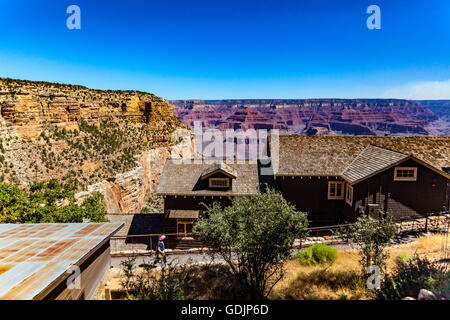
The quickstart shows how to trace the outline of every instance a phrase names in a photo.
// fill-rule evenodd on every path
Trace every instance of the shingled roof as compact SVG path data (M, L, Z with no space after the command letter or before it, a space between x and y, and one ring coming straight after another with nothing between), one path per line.
M224 161L220 161L215 163L214 163L207 168L202 172L201 178L203 179L219 171L221 171L225 174L233 178L233 179L237 177L237 174L235 170L228 165L223 162Z
M409 158L409 155L372 145L369 145L363 149L359 155L346 167L342 173L342 177L353 183L359 181L376 173L386 168L396 164Z
M439 170L450 165L450 137L396 137L352 136L279 136L279 156L277 160L272 147L272 160L278 163L278 169L275 162L275 175L316 176L340 176L344 171L359 154L369 145L376 146L412 156L426 163Z
M210 169L212 165L219 163L208 160L201 160L201 163L190 162L185 163L178 160L168 159L166 162L158 185L157 194L164 195L221 196L251 195L259 193L259 184L258 167L256 163L249 163L251 162L227 164L230 171L235 173L236 178L233 181L231 190L212 190L203 188L199 188L199 181L206 170Z

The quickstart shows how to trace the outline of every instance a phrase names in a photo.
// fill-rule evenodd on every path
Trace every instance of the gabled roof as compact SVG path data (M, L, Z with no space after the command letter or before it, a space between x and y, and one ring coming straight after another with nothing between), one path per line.
M401 153L409 155L431 166L445 174L442 168L446 167L450 167L450 137L392 137L370 136L283 136L279 136L278 156L278 169L275 164L275 170L274 174L278 176L339 176L360 153L370 144ZM272 161L277 161L273 147L271 146Z
M411 157L407 154L402 153L373 145L369 145L365 148L364 148L344 170L341 175L345 179L352 183L355 183L397 164Z
M221 172L231 178L235 179L237 176L236 170L235 170L228 165L226 164L222 161L215 163L211 165L203 171L201 175L201 179L204 179L218 172Z
M158 185L157 194L162 195L178 195L201 196L231 196L259 194L259 180L258 167L257 163L250 162L227 164L230 169L226 169L235 176L230 190L213 190L201 187L202 175L210 169L212 164L218 163L217 161L207 160L200 160L194 161L185 162L168 158L166 162Z

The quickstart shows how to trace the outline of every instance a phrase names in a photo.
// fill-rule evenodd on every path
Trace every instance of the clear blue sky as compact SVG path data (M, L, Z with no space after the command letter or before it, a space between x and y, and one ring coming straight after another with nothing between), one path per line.
M92 88L107 89L133 89L151 92L168 99L275 98L317 98L330 97L353 98L389 97L430 98L450 98L450 0L409 1L391 0L332 1L312 0L305 1L223 0L172 0L46 1L0 0L0 76L34 80L42 80L85 85ZM68 30L66 26L66 7L76 3L81 9L81 30ZM366 7L376 3L381 9L381 30L369 30L366 26Z

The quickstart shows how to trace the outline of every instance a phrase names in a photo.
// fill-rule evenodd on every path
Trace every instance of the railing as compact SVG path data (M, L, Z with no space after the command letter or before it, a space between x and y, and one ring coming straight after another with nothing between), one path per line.
M339 225L324 226L318 227L314 227L308 228L310 237L311 236L314 235L318 236L317 235L325 233L335 231L333 230L338 230L342 228L349 228L347 227L354 225L352 224L341 224Z
M421 216L412 216L406 217L396 222L400 224L396 230L397 236L409 232L427 232L431 230L436 231L449 231L450 215L450 211L444 211L442 212L434 213ZM113 251L118 252L118 241L123 240L127 245L127 240L131 240L131 251L134 251L136 244L147 245L150 250L145 250L150 252L154 250L159 237L162 234L141 234L139 235L113 236L111 239L112 243L111 247ZM333 231L343 228L348 228L354 224L350 223L348 224L343 224L315 227L308 228L310 237L328 235L332 235ZM164 241L166 248L170 248L171 244L183 237L190 237L195 238L195 233L165 233L166 237ZM438 216L446 216L445 220L440 220L432 226L430 226L429 219ZM411 226L405 227L402 226L407 222L411 223ZM418 220L422 220L425 219L425 223L418 222ZM299 246L302 246L303 241L301 241ZM138 241L138 239L143 239L143 241Z
M136 245L141 244L148 245L149 250L154 250L153 244L155 244L155 248L161 234L159 233L157 234L147 234L137 235L115 236L111 237L112 246L111 246L114 252L119 252L117 242L121 240L127 241L129 238L131 241L131 251L134 251ZM165 247L170 248L171 242L178 238L187 237L194 237L194 233L163 233L167 237L164 241ZM137 239L144 239L144 242L138 242Z

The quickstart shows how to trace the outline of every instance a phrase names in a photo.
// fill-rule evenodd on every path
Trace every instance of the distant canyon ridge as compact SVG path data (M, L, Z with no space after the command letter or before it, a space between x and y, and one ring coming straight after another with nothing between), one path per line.
M202 121L204 128L215 128L220 130L233 129L279 129L282 133L316 135L428 135L439 136L450 135L450 100L415 101L398 99L247 99L241 100L174 100L168 101L174 106L174 115L193 129L195 121Z

